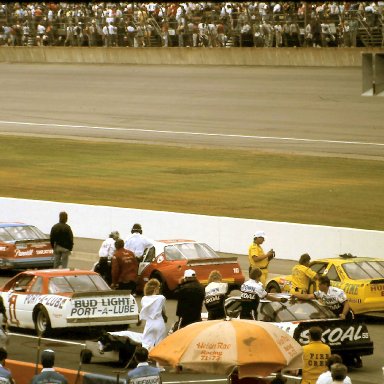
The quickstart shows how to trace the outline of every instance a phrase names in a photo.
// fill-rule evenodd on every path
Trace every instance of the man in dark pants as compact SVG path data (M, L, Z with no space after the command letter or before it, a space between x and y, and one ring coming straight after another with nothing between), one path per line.
M59 223L55 224L52 228L50 234L50 242L53 249L54 261L53 268L59 268L61 265L63 269L68 267L68 259L70 255L74 245L73 240L73 234L70 226L67 224L68 216L66 212L60 212L59 217Z
M195 270L189 269L184 272L184 275L180 283L174 292L178 301L177 304L176 314L179 318L179 329L195 322L201 321L201 315L202 307L205 296L205 291L203 285L197 280Z

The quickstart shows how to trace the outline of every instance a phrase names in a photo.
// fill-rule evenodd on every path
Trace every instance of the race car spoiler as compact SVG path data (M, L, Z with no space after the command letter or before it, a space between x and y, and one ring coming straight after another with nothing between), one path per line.
M205 259L191 260L187 262L187 266L209 265L212 264L228 264L237 263L238 260L237 257L230 256L228 257L211 258Z
M127 296L131 294L131 290L111 290L109 291L98 291L78 292L74 292L71 297L74 299L90 297L111 296L115 297L122 296Z

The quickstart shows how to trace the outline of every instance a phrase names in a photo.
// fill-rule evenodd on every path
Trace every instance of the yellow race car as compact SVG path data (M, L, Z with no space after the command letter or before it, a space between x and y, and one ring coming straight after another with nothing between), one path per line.
M379 258L355 257L348 253L337 258L330 258L315 260L310 263L310 268L320 275L327 275L331 281L331 285L343 289L347 295L351 308L355 314L359 314L384 315L384 259ZM290 292L292 284L292 275L274 277L268 283L265 289L269 292ZM312 281L307 291L312 293L317 288Z

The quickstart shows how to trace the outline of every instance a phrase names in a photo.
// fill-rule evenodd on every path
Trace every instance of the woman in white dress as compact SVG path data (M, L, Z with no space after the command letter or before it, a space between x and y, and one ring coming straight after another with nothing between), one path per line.
M146 284L144 288L144 295L142 298L141 303L140 320L144 320L146 321L143 334L142 343L143 347L149 350L166 337L166 329L165 324L167 320L167 317L165 313L165 307L166 299L163 295L159 294L160 290L160 284L158 280L154 279L150 279Z

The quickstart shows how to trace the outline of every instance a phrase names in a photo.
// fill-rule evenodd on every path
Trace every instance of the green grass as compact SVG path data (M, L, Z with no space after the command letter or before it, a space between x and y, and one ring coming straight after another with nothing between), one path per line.
M0 172L1 181L0 196L9 197L123 207L257 219L384 230L384 164L380 161L304 156L274 155L256 152L216 149L204 149L142 145L125 143L0 136L1 165Z

